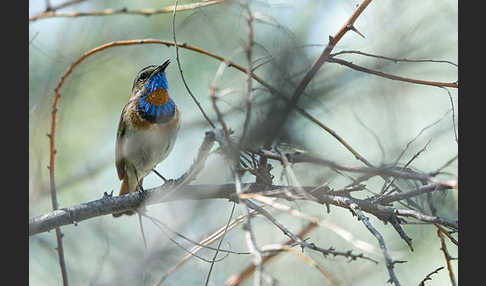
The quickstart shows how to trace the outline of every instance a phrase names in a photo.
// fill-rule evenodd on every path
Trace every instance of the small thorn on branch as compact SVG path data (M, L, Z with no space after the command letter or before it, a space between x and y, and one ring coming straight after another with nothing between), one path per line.
M393 267L395 264L399 264L408 262L409 261L401 260L394 260L395 261L391 261L393 262L391 263Z
M346 25L347 29L352 31L356 33L362 37L366 39L367 38L352 25L347 25L347 27Z

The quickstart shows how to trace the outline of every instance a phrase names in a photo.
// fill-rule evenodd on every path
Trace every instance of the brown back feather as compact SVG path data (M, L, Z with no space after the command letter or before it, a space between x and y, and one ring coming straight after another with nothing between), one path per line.
M122 111L122 112L119 123L116 140L115 147L115 163L119 179L121 180L124 178L125 174L125 161L122 153L124 141L124 139L123 135L125 134L126 128L126 123L123 119L123 116L125 112L127 106L125 106Z

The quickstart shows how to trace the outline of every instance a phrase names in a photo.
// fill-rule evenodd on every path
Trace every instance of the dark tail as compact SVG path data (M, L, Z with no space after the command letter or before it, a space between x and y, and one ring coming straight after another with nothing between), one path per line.
M123 178L119 193L119 196L123 195L128 193L137 191L137 186L135 183L135 187L130 192L127 176L126 174L124 178ZM135 213L136 212L132 210L128 210L123 212L117 213L113 213L112 216L116 218L121 216L124 215L134 215ZM140 184L142 184L143 179L144 178L140 179Z

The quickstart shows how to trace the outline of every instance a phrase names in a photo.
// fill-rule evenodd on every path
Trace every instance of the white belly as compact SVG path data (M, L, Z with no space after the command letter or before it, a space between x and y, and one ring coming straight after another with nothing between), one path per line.
M161 125L154 125L153 127L146 130L136 130L132 129L126 137L123 150L125 160L130 164L136 168L139 177L144 177L159 163L165 159L171 151L175 142L179 128L179 126L174 129L170 128L165 124Z

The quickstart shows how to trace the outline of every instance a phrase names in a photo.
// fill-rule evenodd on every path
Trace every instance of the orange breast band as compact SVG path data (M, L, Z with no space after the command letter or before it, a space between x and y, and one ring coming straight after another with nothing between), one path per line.
M163 88L159 88L154 90L146 97L148 98L144 99L151 104L154 105L161 106L165 104L169 101L169 96L168 98L167 90Z

